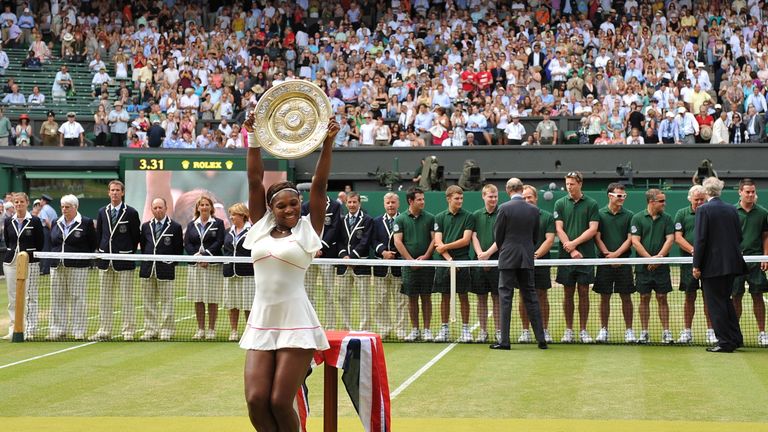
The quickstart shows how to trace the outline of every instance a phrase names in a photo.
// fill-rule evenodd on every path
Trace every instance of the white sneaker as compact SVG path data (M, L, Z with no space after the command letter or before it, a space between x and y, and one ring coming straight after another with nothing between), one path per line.
M650 343L650 339L649 334L647 330L642 330L640 336L637 340L637 343L644 344Z
M549 329L544 329L544 336L545 342L549 343L553 343L553 340L548 330Z
M711 329L707 329L706 334L706 338L707 344L712 345L718 344L718 340L715 333L713 329L709 328Z
M487 331L483 330L481 330L478 336L475 341L479 343L486 343L488 339L488 335Z
M163 341L170 341L172 337L172 332L169 330L161 330L160 332L159 339Z
M75 341L84 341L85 339L85 335L82 333L78 333L73 335L72 336Z
M25 333L24 336L25 341L33 341L35 340L35 336L34 333Z
M88 339L92 341L97 341L106 340L110 338L110 334L104 330L100 329L93 335Z
M495 338L497 343L501 343L501 332L500 330L496 330L495 333Z
M10 331L9 332L7 335L3 336L2 337L3 340L11 340L12 338L13 333L14 332Z
M530 343L531 340L530 335L530 331L527 329L523 329L518 339L518 343Z
M407 335L405 330L403 329L399 329L398 331L397 329L396 335L398 340L405 340L405 339Z
M434 342L447 342L449 339L450 335L449 331L449 327L445 324L443 324L440 329L437 336L434 338Z
M561 342L566 343L572 343L573 341L574 334L572 329L566 329L562 338L561 337Z
M202 340L205 336L205 330L201 329L198 329L195 333L192 338L194 340Z
M49 334L46 338L47 341L58 341L63 338L65 337L64 333L49 333Z
M205 331L205 339L208 340L213 340L216 338L216 334L215 330L209 329Z
M145 331L143 335L140 338L141 341L149 341L154 339L157 338L157 333L154 331L148 330L150 331Z
M590 336L586 330L581 330L580 333L580 339L582 343L591 343L594 341L593 340Z
M468 327L464 326L462 329L462 334L459 340L460 343L472 343L473 339L470 331Z
M682 330L678 339L677 343L683 344L687 344L691 343L693 339L691 329L685 329L683 330Z
M607 328L603 327L599 330L599 332L595 340L595 342L600 343L604 343L608 342L609 336L609 334Z
M411 342L416 341L419 337L419 330L415 328L413 329L412 329L411 333L404 337L403 340L407 342Z
M633 329L627 329L625 332L625 343L635 343L636 341L636 339L634 335Z
M237 331L238 330L232 330L230 333L228 340L231 341L238 341L239 339L239 335Z
M662 337L662 343L665 344L670 344L674 343L674 338L671 331L669 330L663 330Z
M763 332L759 332L758 339L758 345L762 347L764 347L768 346L768 336L765 331L761 331Z
M430 342L433 341L433 337L432 333L430 329L424 329L422 335L422 340L426 342Z
M132 341L134 340L134 336L133 333L129 332L123 332L122 335L124 341Z

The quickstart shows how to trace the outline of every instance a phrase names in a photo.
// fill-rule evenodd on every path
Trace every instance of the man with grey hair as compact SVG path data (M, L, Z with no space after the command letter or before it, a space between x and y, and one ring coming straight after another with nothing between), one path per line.
M52 322L47 340L57 340L65 336L69 327L69 334L76 340L83 340L86 327L86 289L87 271L91 261L87 259L58 259L52 261L51 286L51 298ZM97 246L97 239L93 219L81 215L78 211L79 201L74 195L65 195L60 199L62 215L51 228L51 250L55 252L68 253L93 253Z
M706 201L706 194L702 185L695 185L690 188L687 197L690 205L678 210L674 218L675 228L675 242L680 250L680 256L691 256L693 252L694 233L696 210ZM695 310L697 291L701 289L700 281L694 278L691 273L693 267L687 263L680 267L680 277L679 290L685 292L684 315L684 327L679 336L678 343L689 343L693 342L692 326ZM706 341L711 345L718 343L713 330L708 310L705 301L704 310L707 324Z
M499 287L501 334L501 341L490 346L491 349L510 350L510 324L512 301L515 286L519 290L540 349L548 349L543 330L540 308L534 285L534 257L539 228L539 209L524 200L522 194L524 185L520 179L510 178L505 186L511 200L499 207L498 214L494 228L496 243L499 248Z
M725 203L719 198L724 183L715 177L709 177L702 182L709 201L696 210L692 275L697 279L701 279L704 299L707 304L718 341L716 346L706 348L710 352L725 353L732 352L743 345L743 337L731 296L732 287L736 276L746 274L748 270L743 258L741 248L742 233L739 218L735 207Z

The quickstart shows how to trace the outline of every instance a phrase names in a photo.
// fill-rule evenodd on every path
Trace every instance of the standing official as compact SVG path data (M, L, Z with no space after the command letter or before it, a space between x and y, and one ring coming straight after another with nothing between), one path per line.
M736 207L740 222L742 235L741 247L743 255L768 255L768 210L757 204L756 183L750 179L744 179L739 182L739 192L740 200ZM768 337L765 331L766 313L763 295L768 289L768 282L764 273L768 268L768 262L747 264L748 274L735 277L732 295L733 301L736 312L736 316L740 319L742 311L742 300L745 293L745 284L749 283L749 292L752 298L753 310L759 332L757 341L759 346L768 346Z
M492 312L494 320L495 340L499 343L501 333L500 329L498 283L498 267L490 266L488 267L471 267L471 274L472 283L470 291L477 295L477 313L480 326L480 332L475 342L484 343L488 341L488 293L492 300ZM498 214L498 188L492 184L486 184L482 190L482 198L485 206L473 213L474 223L474 231L472 235L472 247L477 260L498 260L498 248L495 241L494 228Z
M609 204L599 211L600 220L595 241L602 256L607 259L626 258L630 257L632 244L630 230L631 221L633 213L625 209L624 205L627 195L624 185L620 183L610 183L607 190ZM601 296L600 303L600 316L601 328L596 339L597 343L604 343L609 341L608 325L610 314L610 300L613 293L619 294L622 305L622 312L625 323L625 342L635 342L633 327L633 305L631 295L635 290L631 265L603 265L598 266L593 290Z
M523 182L516 178L510 178L506 185L506 191L510 196L511 200L500 207L494 229L496 242L499 247L499 286L501 329L501 341L490 346L491 349L510 350L510 325L512 301L515 286L520 290L521 300L525 303L528 315L540 349L547 349L547 343L544 337L538 301L534 286L534 247L538 236L540 212L538 208L525 202L522 196Z
M195 303L195 312L198 329L193 336L194 340L206 339L211 340L216 338L215 328L218 312L218 305L221 301L222 291L218 282L222 273L218 263L200 262L189 266L189 280L187 290L187 299ZM210 197L203 195L196 201L194 214L195 220L188 223L184 236L184 247L187 254L197 256L221 256L221 250L224 242L225 230L223 220L213 216L214 204ZM208 310L209 324L207 330L205 325L206 305Z
M66 115L68 121L63 123L59 128L60 141L59 146L61 147L65 146L74 147L80 146L81 147L85 146L84 137L85 131L80 123L75 120L76 115L74 112L70 112Z
M354 297L359 298L360 313L359 329L369 330L369 325L371 270L369 266L337 266L338 284L338 291L336 299L341 311L342 328L346 330L352 330L351 314ZM368 257L372 237L373 221L371 217L361 210L360 194L351 190L347 195L346 206L349 213L342 218L339 241L339 258L346 259L364 259Z
M238 333L240 311L244 312L246 324L249 317L255 293L255 287L253 265L249 263L240 263L226 262L223 266L223 275L225 279L224 290L224 307L229 310L230 333L228 341L239 341L239 331ZM251 226L248 209L244 203L237 203L229 208L228 211L232 225L226 235L222 249L222 255L233 257L247 257L251 256L251 251L243 246L243 242Z
M547 343L553 342L548 330L549 316L549 308L548 291L551 287L551 268L546 266L535 266L534 271L534 283L541 313L544 338ZM551 259L550 251L554 241L556 233L554 216L546 210L539 209L539 230L535 245L534 259ZM519 311L523 329L518 339L519 343L531 343L530 322L524 302L519 302ZM524 200L529 204L537 206L538 200L538 193L535 187L525 184L522 195Z
M720 196L724 183L715 177L708 177L702 184L708 197L708 202L696 210L695 235L692 275L696 278L702 280L702 287L718 342L716 346L706 348L710 352L732 352L743 345L743 338L734 306L730 298L735 277L749 273L743 258L741 249L742 233L739 217L735 208L721 201Z
M10 318L10 329L8 335L2 339L11 339L13 332L15 321L16 291L16 261L20 252L27 252L29 256L28 277L26 281L26 299L24 336L26 340L33 340L37 329L38 319L38 284L40 269L38 259L34 257L35 252L43 250L44 240L43 226L41 220L28 212L29 199L25 193L16 193L11 196L15 210L15 216L6 218L3 222L4 226L4 235L7 249L3 260L3 271L6 280L8 297L8 310Z
M333 288L335 271L333 266L325 264L311 264L307 271L305 278L305 288L310 301L319 313L323 309L319 306L324 306L324 328L335 328L336 318L336 305L333 296L334 292ZM338 235L341 224L341 205L339 201L332 200L326 195L325 216L321 242L322 248L316 253L315 258L320 259L336 258L338 254ZM309 215L310 207L310 201L302 202L301 213L303 217Z
M664 212L666 201L665 195L658 189L649 189L646 193L647 209L632 216L631 224L631 235L633 247L639 257L654 258L662 258L668 256L674 241L674 226L672 218ZM669 310L667 295L672 290L669 264L645 264L636 266L636 288L640 296L639 313L642 327L641 336L637 339L639 343L650 343L649 327L651 291L655 291L658 305L658 314L663 328L662 337L662 343L670 343L674 342L669 325Z
M373 305L375 310L374 325L383 337L394 334L401 340L405 337L405 323L408 304L408 297L399 292L402 284L401 268L397 266L374 266L373 271L373 280L374 288ZM372 245L377 258L392 260L401 258L394 244L394 221L399 215L399 196L393 192L388 192L383 197L385 214L375 218L373 222Z
M689 189L688 198L690 205L679 210L674 217L675 229L675 241L679 248L681 256L692 256L693 250L695 221L696 211L706 201L706 195L704 189L701 185L695 185ZM685 264L680 266L680 282L679 289L685 292L684 315L684 327L679 336L678 343L691 343L693 340L692 325L695 312L695 306L697 295L697 291L701 289L701 281L692 276L692 265ZM707 343L713 345L717 343L706 302L704 302L704 312L707 324L706 339Z
M583 182L583 176L579 171L568 173L565 177L565 183L568 195L557 200L554 207L554 214L557 235L560 240L560 246L559 257L577 259L596 257L594 238L597 232L599 221L599 208L595 200L583 194L582 190ZM560 266L557 272L556 281L564 286L565 292L563 306L566 324L566 329L561 341L568 343L573 342L574 295L577 289L579 298L580 340L584 343L591 343L592 339L586 329L589 313L589 286L594 280L594 266Z
M43 225L44 237L44 246L43 251L51 251L51 230L58 218L58 216L56 212L50 204L53 200L48 194L42 194L40 200L41 206L39 216ZM40 276L50 274L51 261L48 259L40 259Z
M69 334L76 340L83 340L86 329L86 292L88 269L91 264L89 259L59 259L52 260L51 285L51 324L47 340L58 340L64 337L69 327ZM78 213L79 201L74 195L66 195L61 198L61 207L62 215L56 222L51 231L51 250L55 252L70 253L93 253L98 244L98 238L95 231L93 220Z
M397 217L393 228L395 245L401 256L407 260L430 260L434 249L434 229L435 219L433 215L424 210L425 206L424 192L418 188L410 188L406 195L409 208L406 212ZM433 337L430 327L432 312L431 296L434 279L434 266L420 267L404 266L402 270L402 293L409 297L409 315L413 329L406 337L404 341L414 341L421 337L423 341L432 341ZM423 334L419 329L419 299L421 303L423 322Z
M174 316L174 296L173 283L175 279L175 270L176 262L150 261L142 261L139 274L143 294L144 308L144 325L145 331L140 340L151 340L159 336L160 340L169 341L173 335L175 327ZM183 246L183 237L181 225L167 217L167 204L164 198L155 198L151 204L153 218L141 225L140 244L141 253L149 255L182 255L184 251ZM158 301L160 312L158 317Z
M90 340L101 340L110 338L114 320L114 296L116 291L120 299L122 320L121 334L124 340L129 341L133 340L135 331L136 310L134 304L134 276L135 262L126 260L99 260L97 266L101 271L100 278L99 329ZM137 211L123 202L125 192L123 183L117 180L112 180L108 186L108 193L111 203L99 210L96 222L96 233L99 240L98 252L112 254L121 254L130 255L134 254L140 241L141 222Z

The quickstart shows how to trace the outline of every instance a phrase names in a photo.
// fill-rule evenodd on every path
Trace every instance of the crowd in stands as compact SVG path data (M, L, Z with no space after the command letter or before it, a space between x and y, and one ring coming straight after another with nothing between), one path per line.
M768 42L765 23L766 1L754 0L695 2L688 0L544 0L520 1L442 0L336 1L303 0L238 2L217 7L182 0L122 2L97 0L45 2L6 8L0 16L4 46L29 48L29 66L45 65L56 55L67 62L87 64L92 74L93 105L79 115L94 113L94 133L117 134L119 139L96 139L96 144L138 147L209 148L243 146L237 120L273 85L294 79L310 79L326 91L343 127L337 138L338 146L432 146L558 144L567 139L584 144L715 143L764 142L766 135L766 82L768 78ZM64 101L74 86L65 65L52 83L40 83L40 95L23 95L8 84L2 104L45 104L45 98ZM571 131L559 131L550 117L579 116L580 126ZM534 127L515 118L544 118ZM6 54L0 50L0 69L10 68ZM112 119L123 109L130 115L129 121Z

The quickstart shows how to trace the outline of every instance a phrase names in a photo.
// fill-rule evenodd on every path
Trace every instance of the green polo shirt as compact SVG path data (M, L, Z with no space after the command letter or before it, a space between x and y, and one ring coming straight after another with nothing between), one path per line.
M631 211L627 210L622 206L618 212L614 214L608 206L599 210L599 221L598 230L601 236L603 242L610 251L615 251L627 240L627 236L630 232L631 221L634 215ZM631 247L625 253L621 255L621 258L631 257Z
M742 232L742 238L741 247L744 255L762 255L763 251L762 242L762 234L768 230L768 210L757 204L748 212L741 207L740 202L736 206L740 221Z
M435 220L434 216L428 212L424 211L418 216L412 215L409 210L395 217L393 229L393 233L403 233L402 240L406 248L413 258L423 255L428 249L432 241L431 235L434 230Z
M556 201L553 214L555 221L562 221L564 225L564 230L570 240L574 240L589 228L589 222L599 222L599 208L597 202L584 194L579 201L575 201L567 195ZM591 239L578 246L578 250L584 258L596 258L596 252L594 239ZM560 258L568 258L570 255L563 248L561 243L560 250Z
M446 244L453 242L462 238L466 230L474 231L475 225L473 215L461 207L455 215L448 210L438 213L435 217L434 231L442 234L442 241ZM460 248L447 251L454 260L468 260L470 247L469 245ZM433 254L433 259L438 260L444 260L443 256L435 251Z
M674 226L675 232L680 232L686 241L693 245L695 240L695 213L690 205L686 207L678 210L674 218ZM680 256L690 256L690 254L680 248Z
M472 215L474 222L474 231L476 234L482 249L487 250L495 241L495 235L494 228L498 213L498 205L492 213L488 213L484 205L482 208L474 212ZM474 248L470 247L470 256L472 260L477 258ZM491 259L498 259L498 251L489 258Z
M552 214L545 210L540 209L539 226L539 231L535 246L534 251L538 249L543 243L546 239L546 234L551 233L556 233L555 220ZM547 259L551 257L551 249L546 255L538 258L541 259Z
M631 234L641 238L641 243L648 253L653 256L660 252L666 240L666 236L674 233L674 224L672 218L665 212L653 219L646 209L634 215L631 221Z

